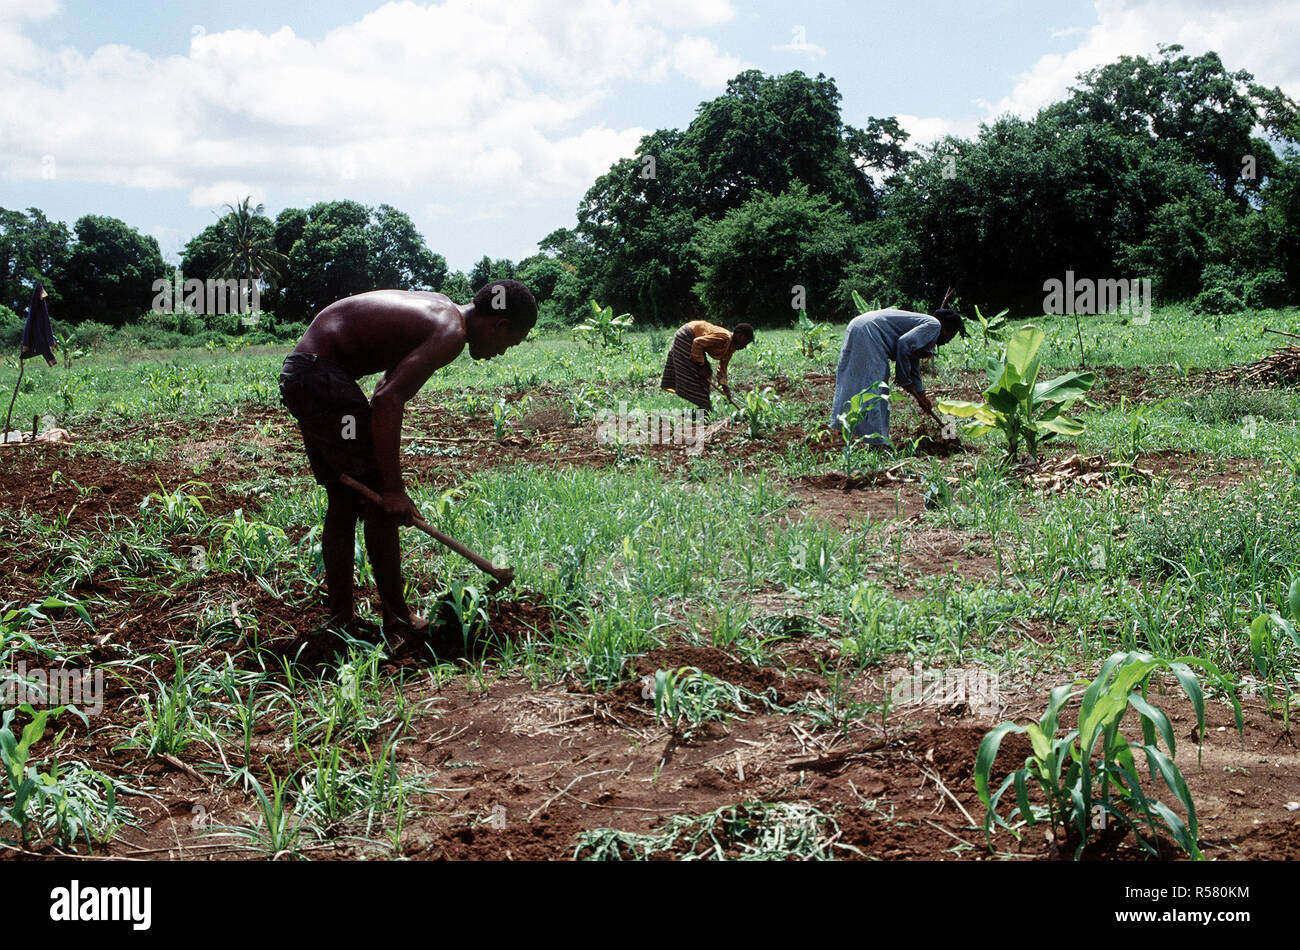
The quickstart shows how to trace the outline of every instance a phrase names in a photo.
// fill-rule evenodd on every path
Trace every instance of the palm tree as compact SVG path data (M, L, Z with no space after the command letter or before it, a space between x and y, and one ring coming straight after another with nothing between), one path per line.
M214 276L225 278L233 277L240 280L258 280L269 284L279 281L288 262L287 257L275 248L273 233L257 227L259 220L265 220L264 205L251 206L251 195L234 205L225 205L229 212L218 223L219 237L208 247L219 256L220 261Z

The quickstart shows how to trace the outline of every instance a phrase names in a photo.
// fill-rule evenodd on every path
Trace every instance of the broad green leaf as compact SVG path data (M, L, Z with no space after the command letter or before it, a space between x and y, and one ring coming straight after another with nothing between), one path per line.
M1037 758L1044 761L1048 760L1051 754L1051 743L1048 738L1036 724L1029 724L1026 730L1031 742L1034 753Z
M1152 705L1136 693L1132 693L1129 698L1130 705L1140 713L1144 722L1153 725L1164 741L1171 756L1176 754L1175 738L1170 721L1164 712ZM1148 739L1148 744L1154 744Z
M1091 372L1072 372L1051 380L1035 384L1034 393L1036 401L1052 401L1075 400L1088 393L1095 386L1096 374Z
M936 410L943 414L955 416L959 418L968 418L976 415L981 410L985 409L985 404L966 401L937 400L936 405Z
M1084 423L1072 417L1061 415L1057 415L1052 418L1037 421L1037 427L1041 430L1045 430L1063 435L1074 436L1082 434L1085 430Z
M1014 393L1013 389L1002 389L990 391L987 395L988 405L999 412L1009 415L1013 415L1020 411L1020 398Z
M992 767L1002 740L1010 732L1025 732L1025 727L1010 723L1003 723L986 734L978 749L974 774L974 782L978 796L987 808L991 807L988 789L988 783Z
M1018 377L1024 377L1030 368L1034 357L1045 338L1045 332L1037 327L1027 326L1016 331L1008 340L1005 357L1006 363L1015 370Z
M851 293L852 299L856 310L859 315L870 311L870 307L857 291L853 290Z

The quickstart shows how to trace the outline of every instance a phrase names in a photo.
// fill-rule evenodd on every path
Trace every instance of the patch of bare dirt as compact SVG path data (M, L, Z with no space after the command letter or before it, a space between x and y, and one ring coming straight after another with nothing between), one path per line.
M152 493L176 491L187 483L202 482L206 485L186 490L210 498L203 503L209 513L225 514L237 508L256 508L257 500L245 495L225 491L220 480L197 477L192 470L167 459L136 467L65 446L38 443L9 448L0 459L5 468L0 485L0 507L31 511L47 517L66 516L68 525L84 526L100 518L139 516L141 502Z

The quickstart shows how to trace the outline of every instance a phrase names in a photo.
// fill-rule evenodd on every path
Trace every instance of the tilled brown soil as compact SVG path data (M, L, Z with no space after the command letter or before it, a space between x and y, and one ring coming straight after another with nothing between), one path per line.
M419 804L424 813L411 819L401 852L413 858L494 860L568 859L578 850L580 832L606 828L645 833L657 829L672 815L695 815L746 802L809 802L836 820L843 858L955 860L1007 855L1038 859L1069 858L1040 828L1028 830L1020 842L1003 830L994 836L995 853L987 850L981 826L983 810L970 782L976 751L993 719L973 719L964 708L896 709L885 725L855 723L844 733L814 729L806 720L758 712L711 726L688 740L659 723L637 687L602 695L556 685L538 690L518 678L505 678L480 693L459 685L410 697L435 700L437 713L420 719L402 745L402 767L431 777L438 790ZM1182 699L1159 698L1180 732L1178 758L1199 809L1203 849L1213 859L1300 858L1300 816L1286 808L1300 785L1300 758L1293 747L1277 741L1278 725L1251 705L1244 748L1231 725L1231 711L1212 705L1200 765L1190 734L1192 710ZM201 836L192 816L220 824L247 820L247 804L229 790L162 765L154 774L165 790L157 802L139 802L142 826L108 849L109 854L233 858L231 847ZM637 671L685 662L711 673L805 699L818 692L811 676L739 669L735 659L706 647L672 647L638 660ZM996 782L1021 763L1030 746L1022 735L1005 739L993 772ZM361 846L339 843L318 846L311 858L357 857ZM1091 857L1140 858L1132 841L1088 852ZM1022 697L1036 707L1039 692Z

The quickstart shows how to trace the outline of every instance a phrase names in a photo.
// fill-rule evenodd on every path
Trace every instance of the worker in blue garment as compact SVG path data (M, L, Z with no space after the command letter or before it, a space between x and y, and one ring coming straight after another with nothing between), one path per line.
M852 431L855 438L864 438L872 445L889 446L889 362L896 363L896 384L914 397L922 410L938 421L932 401L924 389L919 372L919 360L934 355L936 347L946 344L958 335L967 336L963 318L955 311L943 306L931 315L898 309L876 310L859 315L848 324L836 372L836 385L830 423L831 429L840 430L839 416L850 409L850 400L864 390L878 397L869 401L864 414Z

